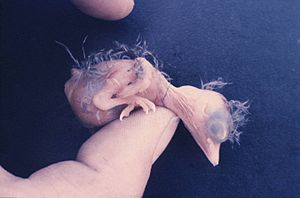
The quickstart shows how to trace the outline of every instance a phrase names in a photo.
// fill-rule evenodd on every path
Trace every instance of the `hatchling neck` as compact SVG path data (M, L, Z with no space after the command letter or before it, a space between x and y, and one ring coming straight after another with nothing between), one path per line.
M169 84L168 88L167 88L164 96L162 99L163 106L174 112L174 113L182 119L186 117L186 116L191 113L187 110L191 108L189 107L188 106L188 101L186 97L178 90L180 89L176 87L171 84Z

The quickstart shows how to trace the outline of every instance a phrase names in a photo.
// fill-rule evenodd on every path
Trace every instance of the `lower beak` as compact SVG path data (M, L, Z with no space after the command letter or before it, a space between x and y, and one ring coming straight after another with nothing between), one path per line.
M198 136L194 136L192 132L192 134L195 140L202 150L206 156L213 166L217 166L219 163L219 159L220 143L216 143L210 138Z
M206 150L202 149L204 152L209 161L211 162L213 166L217 166L219 163L219 157L220 145L219 143L215 143L211 142L213 143L208 144L206 148Z

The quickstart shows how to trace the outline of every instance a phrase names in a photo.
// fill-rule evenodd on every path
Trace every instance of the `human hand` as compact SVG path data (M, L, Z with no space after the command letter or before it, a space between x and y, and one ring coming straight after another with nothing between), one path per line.
M80 149L76 161L65 161L53 164L34 173L27 179L16 177L6 171L0 166L0 197L98 197L141 197L143 193L149 177L152 165L161 154L166 147L174 133L180 119L173 112L159 106L156 111L147 115L141 111L135 112L128 118L123 121L115 120L101 129L85 142Z
M76 7L86 14L87 14L96 18L107 20L118 20L123 18L130 14L133 9L134 5L134 0L72 0Z

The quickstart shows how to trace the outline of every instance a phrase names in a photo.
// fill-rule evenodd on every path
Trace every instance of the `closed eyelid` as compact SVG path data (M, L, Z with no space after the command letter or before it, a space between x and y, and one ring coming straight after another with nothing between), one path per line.
M218 121L213 120L213 121L208 123L207 128L208 131L210 135L215 141L220 142L220 143L225 141L227 139L229 132L227 128L226 124Z
M227 112L223 110L219 110L221 111L216 111L209 116L208 118L207 125L207 129L210 135L217 141L222 142L226 140L230 131L230 114Z
M214 122L209 125L209 129L214 135L218 135L225 130L224 127L224 125L220 122Z

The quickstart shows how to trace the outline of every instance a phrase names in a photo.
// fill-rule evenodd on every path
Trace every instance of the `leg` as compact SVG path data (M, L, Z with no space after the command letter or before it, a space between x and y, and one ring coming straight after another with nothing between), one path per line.
M117 106L125 104L129 104L128 105L122 112L120 116L120 120L122 120L124 116L125 117L129 116L130 112L137 106L140 106L147 114L150 110L155 111L155 104L149 100L145 98L133 95L125 97L125 98L118 97L114 97L118 91L118 87L120 87L120 85L116 79L112 78L106 80L106 84L105 85L93 98L93 102L96 107L101 110L106 111L111 109Z
M125 104L129 104L128 105L122 112L120 116L120 120L122 120L124 116L125 117L129 116L130 112L136 107L141 106L144 111L147 115L150 110L151 110L155 112L155 104L149 100L145 98L137 96L131 96L124 98L110 98L113 96L103 93L99 93L93 98L93 102L96 107L101 110L106 111L111 109L117 106Z

